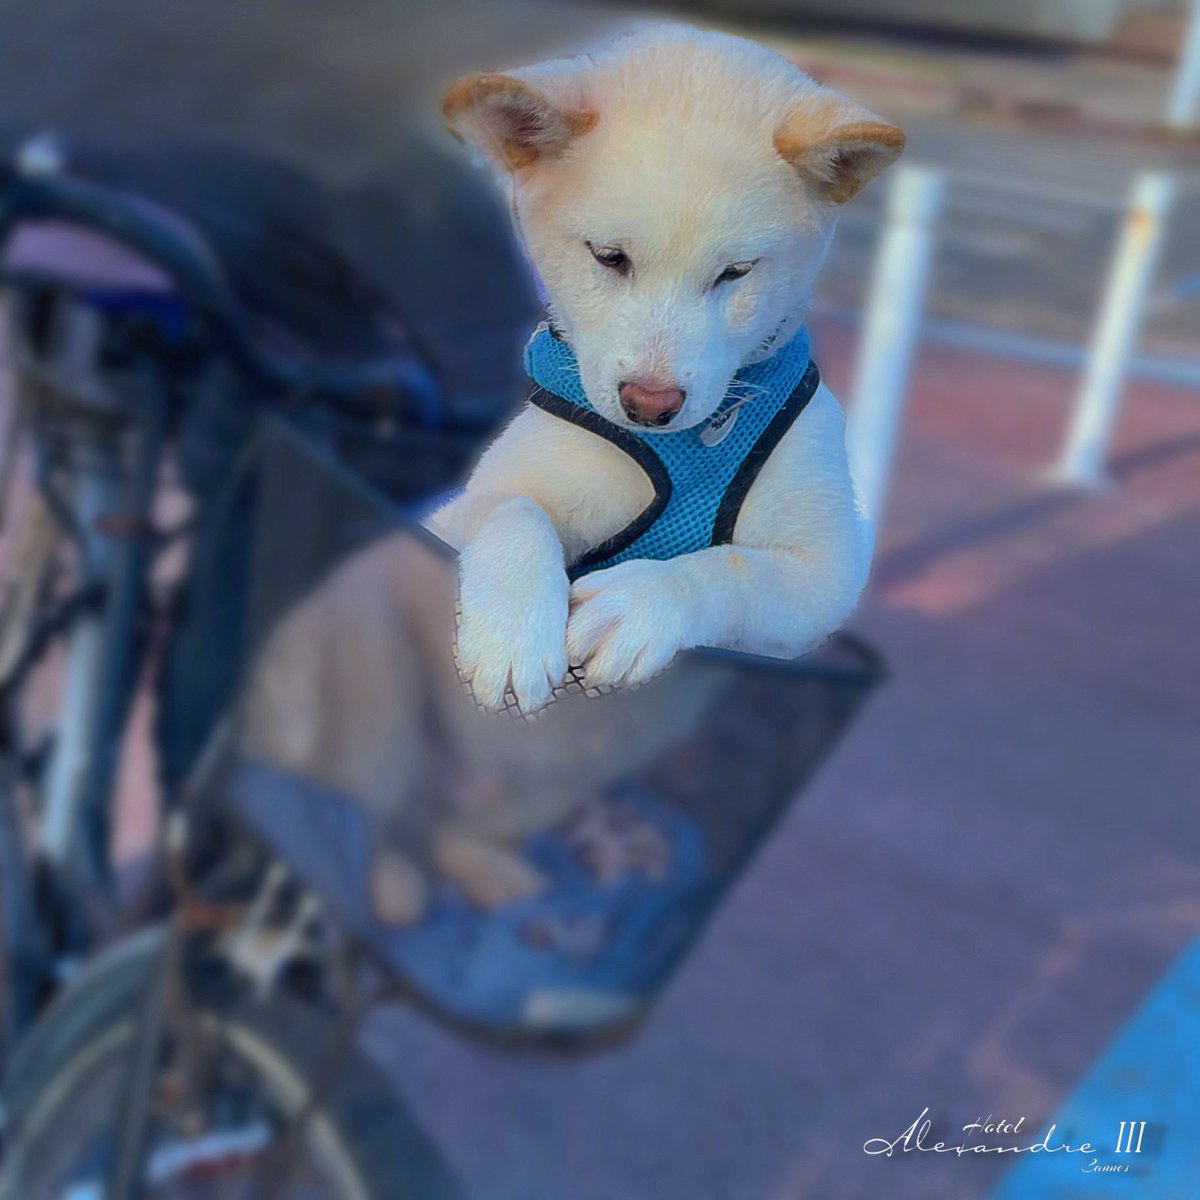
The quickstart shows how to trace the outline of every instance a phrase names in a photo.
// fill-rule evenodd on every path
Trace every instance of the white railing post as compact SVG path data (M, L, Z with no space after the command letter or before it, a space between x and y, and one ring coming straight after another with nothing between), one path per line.
M1191 17L1181 46L1179 62L1166 116L1168 127L1186 130L1200 123L1200 0L1193 0Z
M1149 291L1152 285L1166 222L1176 189L1173 177L1155 171L1139 174L1133 182L1128 208L1117 243L1091 342L1088 359L1058 472L1068 482L1093 486L1103 481L1104 465L1130 361L1136 346Z
M921 325L925 297L946 184L943 172L923 167L907 166L897 169L890 188L885 225L875 263L864 329L860 341L847 434L849 461L870 515L878 526L886 501L910 372Z

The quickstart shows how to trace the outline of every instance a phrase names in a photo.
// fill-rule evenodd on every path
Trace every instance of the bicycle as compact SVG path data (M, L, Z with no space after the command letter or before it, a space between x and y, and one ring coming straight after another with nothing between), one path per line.
M341 294L365 332L353 356L321 355L247 309L230 290L222 263L197 227L142 196L46 163L44 148L33 146L32 161L0 169L0 281L8 300L8 332L18 386L0 461L0 505L19 525L0 611L0 1057L5 1061L41 1012L93 952L137 920L121 893L110 849L114 777L139 678L160 659L158 749L172 738L175 778L184 775L236 679L238 647L208 657L208 676L195 683L196 647L212 634L208 594L231 564L202 562L212 529L249 518L254 482L247 451L256 423L271 412L311 431L336 453L386 464L394 495L424 495L456 476L498 415L480 409L469 419L447 418L436 370L395 313L363 286ZM41 691L58 693L45 729L34 729L30 710ZM201 559L158 579L162 563L188 546ZM149 912L160 907L168 891L160 881L149 889ZM189 512L163 514L163 495L171 492ZM236 631L236 611L222 613L216 627ZM33 454L32 478L23 478L23 449ZM202 617L180 620L188 604Z
M163 867L171 895L161 923L121 939L83 966L14 1051L4 1073L5 1152L0 1162L0 1194L40 1200L220 1195L356 1197L360 1200L442 1200L462 1194L447 1164L354 1041L358 1023L377 1001L403 998L463 1033L522 1046L587 1049L630 1035L787 804L828 753L882 673L872 650L844 635L799 665L716 651L690 652L654 686L688 700L687 717L622 780L604 785L604 803L624 821L632 813L672 836L682 870L664 880L651 872L597 887L535 836L528 848L567 878L544 899L488 914L446 900L440 925L408 931L385 927L372 912L363 887L370 836L357 798L243 754L237 736L236 679L213 706L166 826ZM305 425L293 411L259 421L211 508L247 552L240 582L246 613L236 659L250 664L281 619L354 556L389 542L444 576L453 569L448 552L420 530L409 506L348 469L321 420ZM91 912L110 902L100 838L75 836L92 850L79 871L70 852L35 870L59 898L51 911L65 926L84 910L89 931L74 940L53 927L19 951L41 965L41 987L64 951L83 954L95 944ZM301 377L248 340L219 289L177 267L187 301L241 369L314 399L358 394L362 373ZM22 211L63 210L94 227L96 197L63 180L19 180ZM551 741L584 706L591 726L619 730L627 696L588 697L576 678L546 720ZM120 219L103 226L155 263L174 263L175 238L147 239L141 222L120 205ZM479 430L416 428L411 436L461 466ZM94 607L95 583L52 623L39 604L47 641L81 612L106 620L130 608ZM6 914L45 913L45 882L29 890L5 888ZM249 484L255 492L251 528L238 528L239 496ZM430 471L410 491L412 500L435 491L450 472ZM151 472L143 465L136 497L148 511ZM197 580L229 580L221 555ZM185 368L173 356L165 376L176 381ZM126 682L115 708L127 709L132 688ZM142 578L147 547L131 558Z

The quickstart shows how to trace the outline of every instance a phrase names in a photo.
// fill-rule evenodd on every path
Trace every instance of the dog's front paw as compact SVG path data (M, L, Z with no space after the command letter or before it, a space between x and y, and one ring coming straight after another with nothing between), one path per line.
M586 681L593 686L640 683L663 671L681 649L696 643L690 640L686 595L671 564L652 560L632 560L584 577L571 587L567 645L570 662L584 665Z
M566 677L567 665L565 643L568 597L568 586L564 570L513 570L513 563L499 561L494 553L463 556L461 583L461 613L457 647L458 667L478 703L492 712L502 707L506 690L510 685L521 710L527 714L545 706L554 688Z

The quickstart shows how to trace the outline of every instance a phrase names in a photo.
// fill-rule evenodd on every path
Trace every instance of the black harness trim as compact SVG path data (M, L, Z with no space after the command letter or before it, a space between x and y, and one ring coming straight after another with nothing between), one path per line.
M771 421L747 454L727 488L720 502L714 521L710 545L726 544L732 541L736 521L747 494L766 461L795 421L807 406L819 386L820 378L816 364L811 359L800 381L780 410Z
M671 479L661 460L638 438L608 421L595 412L572 403L536 384L528 395L529 402L549 413L579 426L609 441L632 457L649 477L655 493L650 503L625 527L586 553L569 568L568 575L572 580L592 566L622 551L653 525L668 504L672 493Z
M659 458L643 441L591 410L571 402L535 383L528 397L530 403L555 416L577 425L603 438L624 451L645 471L654 489L654 498L629 524L582 556L568 570L568 577L573 580L593 566L621 552L648 530L663 512L671 497L672 484L668 471ZM814 395L821 379L815 363L810 360L801 380L747 454L722 496L714 521L710 546L731 542L737 518L747 494L769 456Z

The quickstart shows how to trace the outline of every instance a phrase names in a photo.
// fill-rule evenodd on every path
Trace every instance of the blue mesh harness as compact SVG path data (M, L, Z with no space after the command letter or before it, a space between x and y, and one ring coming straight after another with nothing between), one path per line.
M580 557L568 571L571 579L634 558L666 559L730 541L741 506L762 465L810 400L819 383L819 372L810 357L807 333L803 328L769 358L742 368L735 377L739 385L706 423L678 432L645 433L617 426L595 411L584 393L575 356L566 341L545 325L532 336L525 353L525 367L534 384L528 401L553 415L572 422L608 440L631 456L648 475L656 493L650 504L623 529Z

